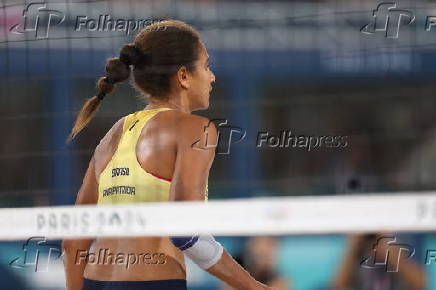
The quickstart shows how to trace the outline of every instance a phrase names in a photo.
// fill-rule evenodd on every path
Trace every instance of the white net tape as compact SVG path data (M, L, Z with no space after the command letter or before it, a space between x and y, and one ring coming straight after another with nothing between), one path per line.
M0 240L17 240L37 236L43 236L50 239L73 237L173 236L191 235L208 233L219 236L279 235L398 231L436 231L436 192L421 193L416 193L339 196L256 198L226 200L203 202L176 202L154 203L108 206L70 206L23 208L10 208L0 209Z

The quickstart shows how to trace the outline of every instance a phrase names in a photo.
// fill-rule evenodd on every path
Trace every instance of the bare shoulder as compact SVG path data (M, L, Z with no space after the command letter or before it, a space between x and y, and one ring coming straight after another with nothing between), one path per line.
M109 147L114 141L118 140L121 135L125 118L127 117L125 116L121 118L116 122L114 124L111 128L100 141L95 150L97 152L101 150L106 150L108 145Z
M173 112L168 112L167 116L168 120L167 124L170 125L172 130L178 141L193 141L201 139L205 136L211 138L216 138L217 130L215 124L207 118L202 116L191 114L186 113L178 111L171 111Z
M214 124L207 118L200 116L186 113L174 110L170 110L172 111L161 112L151 121L149 127L154 127L159 128L159 132L165 131L169 132L175 136L180 137L185 136L189 136L193 134L200 134L206 131L210 131L211 134L216 133L216 128Z

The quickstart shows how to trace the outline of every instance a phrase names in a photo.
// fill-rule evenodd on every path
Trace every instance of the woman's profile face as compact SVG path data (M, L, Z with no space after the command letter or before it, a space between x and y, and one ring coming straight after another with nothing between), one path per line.
M195 63L195 70L192 76L193 78L192 87L190 95L191 107L192 111L196 110L207 109L209 106L209 101L210 93L212 89L212 84L215 80L215 76L210 69L209 64L209 56L205 47L203 43L200 43L199 53L199 57Z

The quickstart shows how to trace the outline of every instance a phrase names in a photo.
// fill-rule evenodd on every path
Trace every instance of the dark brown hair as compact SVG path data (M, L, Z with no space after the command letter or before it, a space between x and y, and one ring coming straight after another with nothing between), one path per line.
M98 109L103 98L113 90L116 83L125 81L129 78L132 65L133 77L134 80L133 85L141 94L145 99L154 98L161 100L167 100L171 89L170 78L177 72L180 67L184 66L191 72L195 71L194 62L198 59L200 40L199 33L192 27L182 21L170 19L156 22L145 27L141 30L135 38L134 42L125 45L121 48L119 57L111 58L107 60L106 69L106 77L101 77L97 82L97 86L100 91L99 94L91 98L87 99L77 117L71 132L67 139L67 144L91 121Z

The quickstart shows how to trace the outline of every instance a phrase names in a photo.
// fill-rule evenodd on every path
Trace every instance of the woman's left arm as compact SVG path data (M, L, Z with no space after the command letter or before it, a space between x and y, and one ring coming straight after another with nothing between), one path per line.
M62 247L64 255L63 261L64 265L66 281L66 290L81 290L82 288L84 278L83 277L84 269L85 271L86 262L81 261L77 262L76 257L79 250L84 251L88 251L94 239L64 239L62 242ZM90 162L81 187L78 193L75 204L77 205L84 204L96 204L98 199L98 186L95 174L95 160L93 155Z
M426 275L425 270L418 266L415 262L410 260L404 259L399 268L399 273L400 275L410 288L408 289L419 290L424 290L426 287Z

